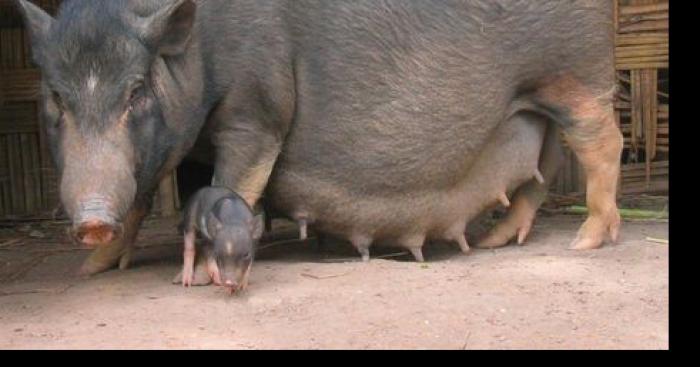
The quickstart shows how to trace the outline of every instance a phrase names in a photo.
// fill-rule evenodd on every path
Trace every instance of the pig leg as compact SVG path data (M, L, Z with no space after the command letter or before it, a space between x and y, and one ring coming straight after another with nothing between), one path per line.
M299 232L300 240L305 241L308 237L308 233L307 235L308 228L307 219L302 218L298 220Z
M424 262L424 258L422 253L422 249L425 240L425 236L419 235L403 238L400 242L402 246L408 249L414 257L417 262Z
M127 214L123 224L123 235L118 239L106 245L96 248L84 262L78 272L81 275L93 275L111 269L118 265L119 269L123 270L127 268L130 261L134 242L138 233L142 221L150 208L150 200L139 204L135 204Z
M183 286L187 287L191 286L193 279L194 266L195 254L195 232L191 230L184 235L184 253L183 255L184 261L182 273L182 282Z
M616 242L620 225L620 217L616 204L616 195L623 141L622 135L615 122L613 104L613 89L608 91L592 90L588 88L573 77L560 77L542 89L538 94L545 102L545 108L549 107L555 118L563 127L565 138L585 170L587 188L586 199L589 215L571 244L570 248L579 250L598 248L606 238Z
M291 122L291 109L288 115L273 116L273 111L266 111L273 106L260 106L260 99L265 97L257 95L252 97L240 91L227 97L217 109L212 118L217 130L212 137L212 142L216 149L216 161L214 167L214 184L227 187L237 193L253 208L261 197L269 179L282 147L287 125L283 122L288 117ZM283 90L271 88L270 93L282 93ZM293 100L289 100L290 108L293 107Z
M548 125L539 161L539 169L533 173L534 178L518 188L515 193L512 205L509 209L505 218L496 225L475 247L480 248L495 248L505 246L512 238L517 237L517 243L522 245L530 231L538 209L545 200L549 186L554 181L563 161L563 151L559 136L559 129L553 124Z
M361 235L355 235L351 237L351 241L353 245L357 250L360 254L363 262L369 262L370 258L370 254L369 249L373 240L369 236Z
M463 234L461 234L456 240L462 252L466 254L470 252L471 250L466 239L466 236Z

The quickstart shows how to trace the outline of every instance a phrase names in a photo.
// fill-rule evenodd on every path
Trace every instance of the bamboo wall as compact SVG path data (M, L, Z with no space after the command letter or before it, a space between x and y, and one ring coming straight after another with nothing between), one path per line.
M616 69L619 89L615 103L616 118L624 137L624 146L619 194L638 194L645 193L668 194L668 169L669 135L668 54L669 4L668 0L620 0L616 3L615 20L615 49ZM552 190L560 194L581 193L585 191L585 176L573 153L567 150L566 163Z
M620 88L616 105L616 117L625 138L625 151L623 157L621 192L627 194L634 194L646 192L660 192L664 193L668 191L669 116L668 71L669 49L669 21L668 0L621 0L617 9L616 66Z
M616 0L616 66L620 90L615 104L617 120L625 138L620 191L624 194L651 192L664 193L668 191L668 133L669 129L668 92L668 0ZM36 105L40 75L31 63L27 36L22 27L21 19L12 0L0 0L0 218L10 215L36 215L49 212L58 206L58 187L43 135L38 127L37 109ZM567 150L567 161L552 190L564 194L585 191L585 177L573 154ZM156 197L156 208L171 214L179 207L176 180L171 175L162 182L160 192ZM61 0L32 0L38 5L53 14Z
M40 72L32 65L28 36L24 30L20 16L12 0L0 0L0 218L9 216L24 215L40 216L49 214L58 208L59 199L57 179L38 120L37 100L39 92ZM155 200L154 210L167 215L173 214L178 206L176 184L172 174L160 184L161 189ZM54 15L61 0L31 0L36 4Z

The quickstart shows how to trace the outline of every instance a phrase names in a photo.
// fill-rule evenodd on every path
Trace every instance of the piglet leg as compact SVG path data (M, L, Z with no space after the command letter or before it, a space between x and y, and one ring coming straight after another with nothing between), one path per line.
M193 270L190 286L204 286L212 284L212 275L210 269L210 261L215 261L209 251L200 251L200 255L195 257L194 272ZM180 272L172 280L172 284L179 284L183 282L184 269Z
M213 281L215 285L220 285L222 284L219 271L218 266L214 257L212 254L208 254L207 259L207 272L211 281Z
M195 231L190 231L184 234L184 253L183 255L184 261L182 273L182 285L185 287L190 287L193 281L194 267L195 253L196 255L195 244Z

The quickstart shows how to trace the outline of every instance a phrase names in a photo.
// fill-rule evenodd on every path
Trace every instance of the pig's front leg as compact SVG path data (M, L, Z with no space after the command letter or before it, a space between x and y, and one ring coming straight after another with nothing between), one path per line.
M84 262L79 270L79 275L93 275L108 270L117 266L122 270L127 268L130 261L134 243L141 225L143 219L150 210L151 204L151 200L145 200L142 202L136 202L127 214L123 224L123 233L121 237L111 243L96 248Z
M256 125L252 127L238 127L220 133L214 138L217 151L213 184L227 187L240 195L252 208L262 195L281 149L282 142L276 135L264 130L258 131Z

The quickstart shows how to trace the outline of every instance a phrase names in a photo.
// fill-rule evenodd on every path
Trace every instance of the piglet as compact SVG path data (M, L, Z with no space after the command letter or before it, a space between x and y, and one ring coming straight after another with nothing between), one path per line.
M186 287L192 285L194 271L195 249L195 239L198 232L205 240L206 251L210 254L207 261L208 273L215 284L224 286L232 293L238 290L244 290L247 285L257 243L262 235L264 224L263 214L256 215L250 207L239 195L224 187L205 187L196 192L188 203L184 211L181 229L184 234L184 262L182 274L182 284Z

